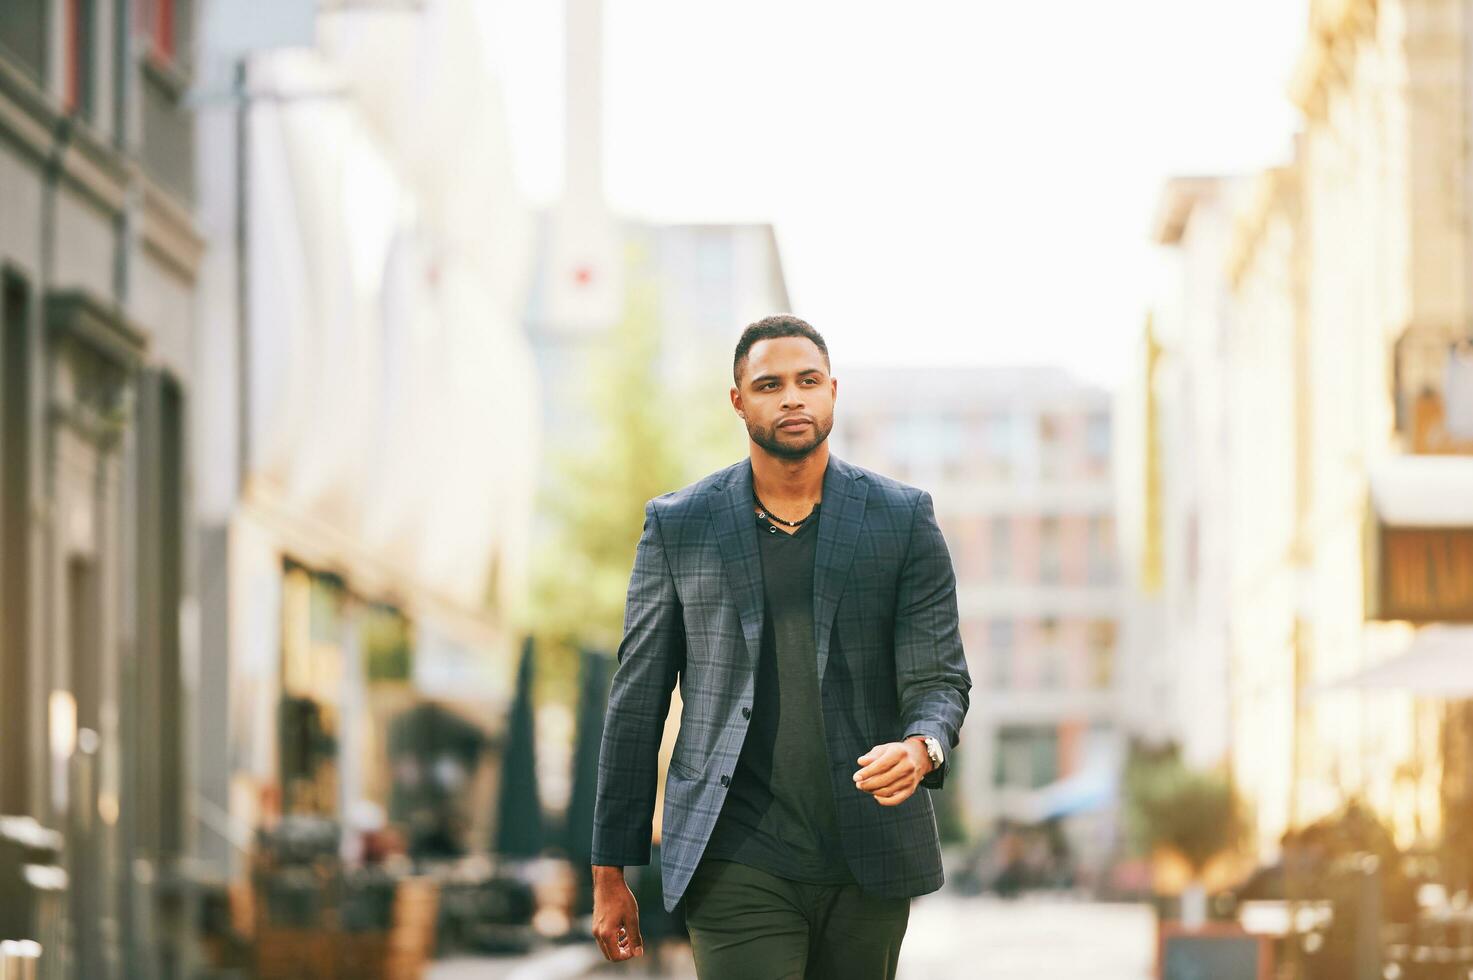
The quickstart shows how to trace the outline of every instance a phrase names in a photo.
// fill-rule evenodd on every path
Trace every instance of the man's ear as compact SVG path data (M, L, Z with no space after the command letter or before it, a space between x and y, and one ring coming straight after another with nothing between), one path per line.
M729 395L734 410L738 416L745 418L745 414L743 406L741 393L737 387L733 386L730 390Z

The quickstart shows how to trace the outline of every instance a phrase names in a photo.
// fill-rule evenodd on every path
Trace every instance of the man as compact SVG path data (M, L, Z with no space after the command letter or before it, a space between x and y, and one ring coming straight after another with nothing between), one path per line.
M603 733L592 848L595 938L611 961L643 954L637 906L623 878L623 866L648 864L660 740L673 686L679 682L684 711L665 783L661 873L667 910L683 897L696 966L702 979L831 977L855 980L893 977L912 897L935 890L943 883L936 826L928 789L940 789L969 701L970 680L960 644L953 569L927 494L842 461L828 451L837 388L824 339L807 322L783 314L747 326L735 349L731 403L750 436L750 458L648 504L628 592L625 625Z

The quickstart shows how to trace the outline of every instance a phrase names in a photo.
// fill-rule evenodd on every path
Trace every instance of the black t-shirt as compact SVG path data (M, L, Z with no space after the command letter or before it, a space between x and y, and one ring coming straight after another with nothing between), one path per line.
M704 856L748 864L784 878L813 883L848 883L854 880L843 855L825 742L813 618L813 580L818 512L793 534L772 530L768 521L754 518L762 567L766 611L749 729L722 809Z

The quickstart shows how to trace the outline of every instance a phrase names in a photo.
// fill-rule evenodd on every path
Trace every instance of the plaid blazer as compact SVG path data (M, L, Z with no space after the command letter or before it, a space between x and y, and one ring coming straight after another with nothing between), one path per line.
M764 617L762 574L754 524L751 461L744 460L676 492L649 501L629 586L624 629L601 744L592 847L593 865L643 865L649 862L659 746L673 686L679 683L684 711L665 783L661 860L665 905L672 910L686 889L719 814L749 725ZM939 889L943 879L933 806L926 788L895 807L882 806L852 784L857 758L875 745L918 733L933 735L946 748L954 747L969 703L970 680L959 635L954 570L928 494L831 457L824 478L814 575L814 623L830 776L845 856L858 884L884 896L914 896ZM924 778L922 787L940 789L950 762Z

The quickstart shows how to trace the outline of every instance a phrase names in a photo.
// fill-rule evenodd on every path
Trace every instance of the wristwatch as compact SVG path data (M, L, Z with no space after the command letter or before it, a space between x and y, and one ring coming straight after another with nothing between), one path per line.
M939 742L936 738L922 733L914 733L906 738L918 737L922 738L926 752L932 764L932 771L940 769L944 762L944 755Z

